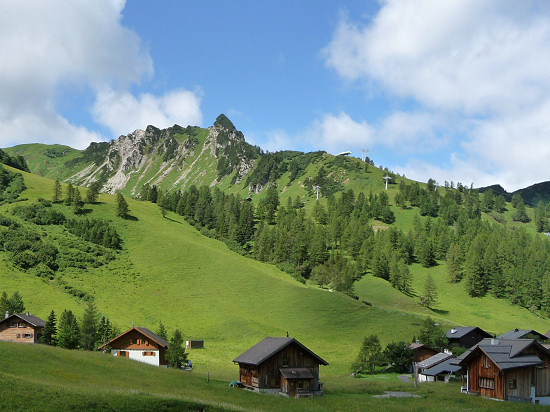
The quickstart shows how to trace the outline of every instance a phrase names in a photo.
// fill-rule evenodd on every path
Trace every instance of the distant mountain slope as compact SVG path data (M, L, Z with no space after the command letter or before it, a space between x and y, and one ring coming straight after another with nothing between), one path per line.
M513 194L520 194L525 203L530 206L535 207L540 200L546 203L550 202L550 181L546 181L535 184L528 187L517 190L513 192L507 192L501 185L495 185L479 188L478 191L482 193L490 189L497 195L503 195L507 201L511 201Z

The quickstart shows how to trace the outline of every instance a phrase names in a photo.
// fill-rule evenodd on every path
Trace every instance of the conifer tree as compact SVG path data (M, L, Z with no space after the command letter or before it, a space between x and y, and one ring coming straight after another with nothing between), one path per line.
M73 197L73 204L72 202L73 208L73 212L78 215L82 212L82 208L83 204L79 189L78 188L74 188Z
M424 284L423 294L420 297L420 301L421 305L427 307L432 307L436 303L438 295L436 285L430 273L428 275Z
M3 291L0 297L0 318L1 320L4 316L6 311L8 311L9 313L10 306L7 294L5 291Z
M97 339L94 345L94 348L97 348L105 344L111 340L118 335L116 328L114 328L109 319L104 316L102 316L98 323L97 334Z
M79 326L77 320L75 316L71 310L65 310L61 315L58 326L57 337L57 346L68 349L74 349L78 348L80 340L80 331Z
M54 346L56 345L57 333L56 318L54 310L52 310L47 320L43 329L41 338L40 339L41 343L49 345Z
M117 216L122 218L124 219L128 217L129 209L128 205L123 195L122 195L119 191L116 196L117 212Z
M91 184L87 190L86 195L86 199L87 203L92 204L96 203L99 193L99 182L95 182Z
M181 368L182 364L187 360L187 354L183 345L183 338L179 329L176 329L170 341L169 346L166 352L166 358L168 362L170 367Z
M166 340L168 340L168 334L166 329L161 320L159 323L159 325L157 331L157 335Z
M60 183L58 179L56 179L54 183L53 193L52 200L55 203L59 202L61 199L62 192L62 188Z
M15 314L13 313L21 314L25 312L25 308L22 297L17 290L12 295L8 300L8 310L10 314Z
M453 243L449 248L446 255L446 259L448 274L449 282L454 283L459 282L462 278L462 266L461 249L458 243Z
M88 350L90 351L95 349L95 344L98 339L98 322L99 322L97 310L93 301L93 300L88 301L88 302L83 315L80 326L80 338L81 340L80 345L84 350Z
M364 339L358 355L355 361L352 365L352 369L354 373L366 371L368 373L373 373L376 366L380 359L381 353L381 347L378 336L373 334L365 337Z
M468 293L471 297L485 296L487 289L487 282L485 278L484 267L483 269L484 240L481 235L475 237L468 250L464 264L464 268L465 286Z
M72 205L73 202L74 190L72 183L69 182L67 186L65 200L65 205L69 206Z

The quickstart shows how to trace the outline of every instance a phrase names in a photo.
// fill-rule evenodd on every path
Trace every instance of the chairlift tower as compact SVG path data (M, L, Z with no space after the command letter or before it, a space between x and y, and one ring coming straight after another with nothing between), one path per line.
M316 200L320 199L319 198L319 190L321 187L317 185L312 187L316 190Z
M368 150L367 148L363 148L362 151L363 155L362 153L362 161L366 161Z
M385 190L389 189L388 188L388 181L392 178L388 175L384 176L383 178L385 181Z

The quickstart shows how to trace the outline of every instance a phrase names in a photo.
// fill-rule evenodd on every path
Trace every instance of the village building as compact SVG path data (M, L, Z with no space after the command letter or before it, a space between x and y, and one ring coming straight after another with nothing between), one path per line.
M3 341L23 343L39 343L45 323L43 320L27 312L24 314L14 314L10 315L6 312L4 319L0 320L0 340Z
M295 339L288 337L267 337L234 359L233 362L239 365L239 379L245 388L259 392L266 392L289 397L300 397L318 395L323 395L323 385L319 380L319 365L328 365L328 363Z
M455 363L463 368L463 392L475 394L490 398L546 404L550 404L550 352L533 339L505 339L489 338L482 341L456 359Z
M522 329L516 328L503 334L497 337L500 339L533 339L540 343L542 343L549 339L548 337L534 330Z
M408 348L411 349L413 354L413 362L417 363L429 358L437 354L438 352L437 350L426 345L422 344L417 341L416 343L411 343Z
M170 343L145 327L134 327L121 334L97 349L109 352L114 356L123 357L152 365L157 366L167 366L168 364L165 357L165 353Z
M492 337L492 335L478 327L454 327L445 333L448 340L450 346L456 346L466 348L471 348L483 339Z
M452 362L455 356L451 353L445 352L440 352L422 361L417 365L418 371L418 382L428 382L443 381L447 383L451 378L455 376L455 373L461 370L461 366L453 365Z

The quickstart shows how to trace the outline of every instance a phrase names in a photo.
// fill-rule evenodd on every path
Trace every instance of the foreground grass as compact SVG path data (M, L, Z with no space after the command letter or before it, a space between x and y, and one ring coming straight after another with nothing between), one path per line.
M384 380L377 375L372 379L354 379L350 377L333 377L325 380L325 396L311 399L288 399L271 395L257 394L239 389L229 388L226 380L210 379L200 373L158 368L125 359L116 358L100 353L73 351L39 345L26 345L0 342L0 410L20 410L53 411L76 410L109 410L126 411L159 410L220 411L225 410L286 411L353 411L376 410L398 411L407 410L417 411L444 410L452 411L535 410L536 406L523 404L498 402L460 394L458 384L425 384L416 389L410 384L401 383L394 375L386 375ZM381 394L385 390L414 392L422 398L397 398L381 399L373 398L372 394Z

